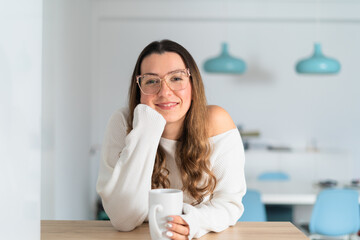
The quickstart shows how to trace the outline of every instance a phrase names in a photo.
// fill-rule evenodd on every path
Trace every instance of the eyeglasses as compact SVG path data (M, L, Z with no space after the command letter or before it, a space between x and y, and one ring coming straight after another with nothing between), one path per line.
M186 88L189 82L189 78L191 75L188 67L187 69L176 70L172 72L169 73L162 78L155 74L145 74L137 76L136 77L137 83L141 91L146 95L152 95L157 94L160 92L162 81L164 81L171 90L176 91L182 90Z

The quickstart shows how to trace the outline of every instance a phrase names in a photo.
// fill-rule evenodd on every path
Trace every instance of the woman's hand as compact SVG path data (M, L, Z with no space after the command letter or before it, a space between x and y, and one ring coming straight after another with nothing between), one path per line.
M167 218L168 222L167 222L166 226L168 230L166 233L166 236L171 239L180 240L188 240L188 236L190 232L190 230L188 224L179 216L172 215Z

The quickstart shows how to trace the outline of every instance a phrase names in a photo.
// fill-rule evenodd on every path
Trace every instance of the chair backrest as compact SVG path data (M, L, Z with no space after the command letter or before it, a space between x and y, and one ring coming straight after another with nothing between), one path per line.
M309 227L312 234L319 234L329 236L339 236L351 234L357 232L359 228L360 217L359 212L359 195L356 190L348 189L325 189L318 194L316 202L313 209Z
M244 206L244 212L239 221L250 221L261 222L266 221L266 216L265 205L263 204L261 200L261 196L259 192L255 190L248 189L244 197L243 198L242 202Z
M264 172L258 176L258 180L267 181L272 180L281 181L285 181L290 179L289 175L283 172Z

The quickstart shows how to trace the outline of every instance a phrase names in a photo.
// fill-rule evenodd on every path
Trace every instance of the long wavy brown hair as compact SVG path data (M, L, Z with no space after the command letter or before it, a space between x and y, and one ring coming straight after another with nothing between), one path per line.
M180 55L186 66L190 71L191 75L190 80L192 88L192 103L185 117L180 138L178 140L176 148L176 162L181 175L183 186L182 190L187 192L196 200L191 204L195 205L201 203L205 196L210 195L210 200L216 185L216 178L210 169L210 159L211 148L208 137L207 104L203 83L197 66L193 58L187 50L177 43L169 40L164 40L160 41L155 41L146 46L139 56L132 75L129 91L129 102L128 133L132 130L133 115L135 107L140 103L140 90L136 82L136 76L141 74L141 65L144 58L152 54L162 54L166 52L173 52ZM170 183L168 177L169 171L166 167L166 156L161 146L159 145L157 151L152 177L152 188L170 188Z

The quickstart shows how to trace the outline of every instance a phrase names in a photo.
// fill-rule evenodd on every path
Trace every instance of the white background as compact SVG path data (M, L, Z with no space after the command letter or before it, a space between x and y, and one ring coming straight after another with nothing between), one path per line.
M1 211L0 226L0 239L7 239L11 240L26 239L33 240L40 239L40 203L41 135L41 79L42 47L42 0L4 1L0 0L0 7L0 167L0 190L0 207Z
M310 1L306 0L238 1L162 1L88 0L68 1L44 1L44 74L43 97L43 144L42 217L60 219L86 219L94 217L96 195L95 186L100 155L99 151L105 127L110 115L118 108L126 105L130 76L139 53L151 41L166 38L177 41L190 51L201 69L209 104L221 105L230 113L235 123L241 125L248 130L260 130L262 143L288 146L298 150L304 150L315 142L320 152L343 152L352 159L351 171L344 173L351 178L360 177L360 131L358 125L360 121L359 69L358 65L360 53L360 2L348 0ZM314 41L322 42L324 54L338 59L342 65L341 73L333 76L302 76L295 73L294 68L297 60L311 55ZM228 42L230 53L245 60L249 70L243 75L211 75L203 72L202 65L205 60L219 54L222 40ZM331 164L325 166L331 172L345 170L332 168Z

